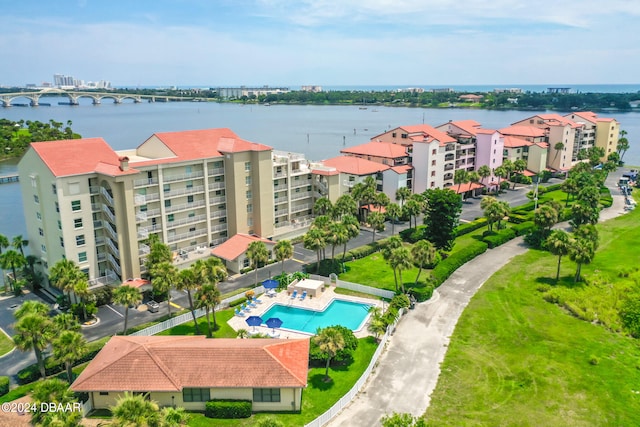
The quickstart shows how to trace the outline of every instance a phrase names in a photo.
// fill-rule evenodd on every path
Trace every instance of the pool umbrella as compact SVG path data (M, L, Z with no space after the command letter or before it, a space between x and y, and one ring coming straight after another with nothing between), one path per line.
M283 322L280 318L270 318L265 322L268 327L272 328L272 332L275 333L275 328L279 328L282 326Z
M263 322L261 317L257 316L250 316L246 319L246 323L250 326L252 326L254 331L255 331L255 326L258 326L262 324Z
M263 281L262 284L265 289L274 289L278 287L279 286L279 282L277 280L271 279L270 279Z

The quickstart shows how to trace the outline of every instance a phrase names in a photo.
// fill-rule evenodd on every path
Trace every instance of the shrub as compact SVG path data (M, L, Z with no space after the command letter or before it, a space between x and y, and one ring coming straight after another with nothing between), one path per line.
M95 298L95 302L96 306L101 306L109 304L112 302L112 288L108 286L104 286L93 293Z
M264 418L256 422L256 427L284 427L284 424L280 421L276 419L272 418Z
M235 307L244 303L248 300L246 299L248 298L244 297L239 298L239 299L229 303L229 307Z
M354 350L355 351L358 345L358 340L350 329L340 325L328 326L328 328L334 329L340 332L343 338L345 345L343 349L338 352L332 360L341 361L349 358ZM310 345L310 360L313 362L324 362L326 360L323 354L319 350L317 344L315 344L314 340L311 340Z
M253 270L253 268L251 267L245 267L240 270L240 274L245 274Z
M427 226L420 225L415 228L410 228L403 230L399 233L400 237L405 241L410 243L414 243L424 238L424 233Z
M0 376L0 396L3 396L9 392L9 387L10 381L8 376Z
M205 416L209 418L219 418L230 419L247 418L251 416L252 410L252 402L248 400L218 399L214 399L207 402L205 406Z
M490 235L483 237L483 241L487 243L489 248L494 248L503 244L516 237L516 233L512 229L508 228L507 229L501 230Z
M518 224L526 222L531 221L533 216L533 211L531 211L527 213L511 212L509 215L509 222L513 223Z
M456 237L464 235L481 228L487 226L487 218L483 217L469 223L459 225L456 229Z
M589 363L594 366L599 364L599 358L597 356L591 355L589 359Z
M514 225L514 226L510 228L515 232L516 236L522 236L531 233L536 227L534 222L532 221L527 221L519 224Z
M428 300L432 297L434 289L432 284L428 284L422 287L414 287L409 290L409 293L419 302L423 302Z
M395 295L392 299L389 304L390 307L394 307L397 309L404 308L408 308L410 305L410 301L407 295L403 294L398 294L400 295Z
M432 270L432 275L434 282L434 286L437 287L441 285L451 274L461 266L472 259L485 252L488 248L487 242L479 241L470 244L466 247L443 260Z
M358 259L365 257L380 250L384 240L380 240L382 241L373 242L363 246L350 250L345 258L346 260L350 258L351 260Z
M636 338L640 337L640 295L636 293L632 293L624 300L620 312L620 316L622 320L622 324L626 331Z

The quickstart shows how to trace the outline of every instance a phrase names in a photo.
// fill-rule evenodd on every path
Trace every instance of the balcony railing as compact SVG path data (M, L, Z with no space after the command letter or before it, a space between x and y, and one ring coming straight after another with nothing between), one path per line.
M301 211L308 210L313 208L313 203L307 203L303 204L291 206L291 211L292 213L296 213Z
M164 175L163 178L163 182L174 182L178 181L189 180L203 177L204 175L203 171L194 171L194 172L182 174L174 175Z
M145 228L140 228L137 233L138 239L144 239L148 238L149 232L148 234L148 230Z
M447 171L452 170L454 169L454 165L452 164L448 164L444 166L444 170Z
M222 175L224 174L224 168L213 168L208 170L208 174L209 176Z
M343 180L343 186L348 187L350 188L355 186L356 182L355 181Z
M274 172L273 174L273 178L276 179L281 178L286 176L286 172L284 171L280 171L282 172Z
M112 239L117 240L117 233L116 231L109 222L104 222L105 228L108 232Z
M210 218L216 218L225 217L227 213L227 211L225 210L212 210L210 214Z
M100 220L94 220L93 223L94 229L98 229L103 227L103 222Z
M101 245L105 243L105 237L101 236L99 236L95 238L96 247L97 245Z
M108 206L104 205L102 205L102 210L107 216L111 221L111 222L115 222L115 217L113 213L111 211Z
M111 240L112 239L106 239L106 243L108 248L112 251L115 256L119 258L120 256L118 248L115 245Z
M110 263L118 275L121 275L121 268L117 260L109 253L107 254L107 258Z
M211 231L214 232L222 231L227 229L227 225L226 223L224 224L219 224L211 227Z
M211 205L216 204L225 203L226 201L226 196L218 196L214 197L211 197L209 201Z
M91 206L93 212L101 211L100 210L102 205L98 203L92 203Z
M108 203L109 205L113 206L114 202L114 200L113 198L104 187L101 187L100 190L101 194L105 199Z
M103 252L101 252L97 254L97 258L98 262L101 262L106 260L107 258L107 253Z
M285 203L289 200L288 199L287 197L279 197L274 199L274 204L280 204Z
M205 186L201 185L200 186L196 186L174 190L169 191L164 193L165 197L165 198L177 196L193 194L197 193L201 193L204 191L204 187Z
M296 200L306 198L311 196L312 194L312 192L308 191L304 192L294 193L291 193L291 200Z
M149 246L145 244L141 244L139 247L139 255L141 256L148 255L150 252L150 248Z
M146 179L142 179L134 180L134 187L142 187L146 186L157 185L158 183L158 179L156 178L144 178Z
M167 221L166 225L167 229L175 228L184 225L200 222L206 219L206 215L196 215L196 216L184 218L177 220L171 221Z
M142 222L147 220L148 216L146 211L144 212L140 212L136 213L136 222Z
M207 235L207 230L205 229L202 229L194 231L177 235L170 236L168 237L168 241L169 243L173 243L178 241L192 238Z
M90 186L90 193L91 195L95 195L99 193L100 191L100 187L98 186Z
M309 186L312 184L312 180L310 179L306 179L308 180L301 180L297 181L293 180L291 184L291 187L292 189L302 187Z
M289 211L288 209L280 209L274 212L275 217L284 216L288 215Z
M165 208L165 212L167 213L171 213L184 210L192 209L205 206L205 201L203 200L199 200L191 203L182 204L180 205L172 206Z
M225 187L225 183L224 181L222 182L216 182L209 184L209 190L215 190L224 189Z
M316 181L316 186L320 191L322 193L326 193L328 192L328 188L327 187L324 183L320 181Z

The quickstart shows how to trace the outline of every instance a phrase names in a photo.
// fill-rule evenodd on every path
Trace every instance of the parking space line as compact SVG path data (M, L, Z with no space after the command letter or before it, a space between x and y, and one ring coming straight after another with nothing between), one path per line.
M105 306L117 314L118 316L123 317L125 316L118 311L109 305L108 304Z
M290 258L294 261L302 264L305 264L305 262L294 258Z

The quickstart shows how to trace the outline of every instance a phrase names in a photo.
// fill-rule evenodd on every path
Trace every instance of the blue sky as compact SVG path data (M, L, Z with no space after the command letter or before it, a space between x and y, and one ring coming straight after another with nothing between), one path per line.
M20 85L50 81L55 72L90 81L109 80L116 86L161 85L225 86L232 85L452 85L569 83L573 84L640 83L637 72L640 67L640 31L636 30L640 15L640 2L631 0L399 0L0 0L0 50L4 57L0 85Z

